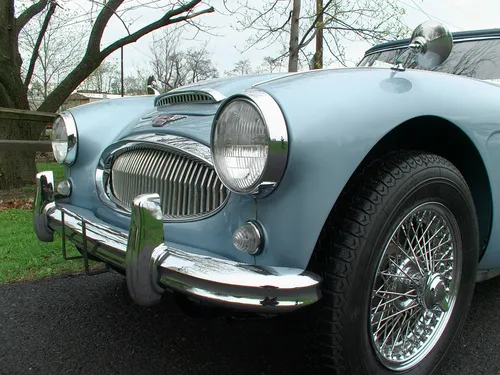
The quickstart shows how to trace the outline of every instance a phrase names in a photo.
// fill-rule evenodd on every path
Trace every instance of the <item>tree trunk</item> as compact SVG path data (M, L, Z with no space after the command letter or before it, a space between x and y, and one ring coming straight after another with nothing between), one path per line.
M298 72L298 62L299 48L298 43L299 23L301 0L294 0L291 19L290 35L289 54L289 63L288 72Z
M29 109L29 102L27 96L27 92L21 79L20 69L22 62L18 49L18 36L14 16L14 0L2 0L0 6L0 69L3 73L0 77L0 107L24 109ZM17 187L33 183L36 172L35 152L8 152L0 150L0 190L8 188ZM0 120L0 139L13 140L37 140L44 125L24 122L18 123L11 121Z
M35 152L2 151L0 148L0 190L15 188L34 183L35 174L37 173L35 162ZM23 121L4 120L0 120L0 139L7 140L38 140L44 127L44 123L39 123ZM3 96L0 100L0 107L29 109L27 98L24 105L12 105L12 98ZM17 93L13 93L15 96L26 92L23 87L19 87Z
M136 41L145 35L167 25L189 20L198 16L216 11L212 6L199 11L191 12L201 1L197 0L191 0L165 12L163 17L145 26L131 34L114 42L101 51L101 44L103 33L111 17L116 14L116 10L123 4L124 0L108 0L96 19L89 38L85 55L75 69L71 71L57 87L48 94L38 110L45 112L56 112L75 88L91 74L102 62L105 58L119 48ZM40 0L36 1L19 15L17 20L14 16L14 0L0 0L0 107L23 109L29 109L29 105L27 89L21 79L21 71L22 61L19 51L18 35L20 30L35 16L44 10L48 4L55 4L46 0ZM17 187L34 181L36 170L34 158L35 152L24 153L5 152L0 149L0 189L11 187ZM45 124L22 123L18 124L0 120L0 139L13 140L38 140Z
M316 0L317 12L316 37L316 49L313 62L313 69L323 69L323 0Z

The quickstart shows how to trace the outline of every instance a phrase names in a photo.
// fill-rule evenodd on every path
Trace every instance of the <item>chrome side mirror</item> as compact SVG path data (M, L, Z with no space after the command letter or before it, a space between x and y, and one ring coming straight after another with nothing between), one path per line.
M405 70L401 63L411 54L416 57L418 64L424 68L429 69L436 67L443 63L449 56L452 50L453 44L453 38L451 32L443 25L435 21L426 21L416 27L412 34L410 43L407 50L398 57L396 61L396 65L392 69L399 70Z

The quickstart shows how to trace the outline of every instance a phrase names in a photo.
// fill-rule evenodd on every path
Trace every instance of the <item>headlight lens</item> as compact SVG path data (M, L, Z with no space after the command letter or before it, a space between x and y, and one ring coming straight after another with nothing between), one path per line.
M215 117L211 137L211 149L214 166L220 179L228 189L234 192L244 194L252 193L262 195L268 194L280 181L284 172L288 156L288 134L284 117L278 105L270 95L257 89L249 89L242 94L226 101L219 110Z
M216 127L213 137L214 163L220 178L227 183L230 189L242 193L247 193L253 190L259 183L266 166L269 150L269 133L266 125L256 106L248 100L238 99L228 104L217 120Z
M61 117L57 117L52 126L52 132L51 136L53 153L55 158L58 163L63 163L66 158L68 151L68 136L66 128L64 121Z
M68 112L64 112L59 115L52 124L52 131L51 138L54 157L58 163L64 163L70 165L75 161L77 148L77 135L76 124L72 115Z

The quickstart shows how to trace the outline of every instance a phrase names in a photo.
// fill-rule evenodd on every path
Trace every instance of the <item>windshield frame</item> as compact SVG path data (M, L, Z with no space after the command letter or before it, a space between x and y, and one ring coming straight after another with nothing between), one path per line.
M492 29L476 30L456 32L452 32L453 40L453 45L466 42L479 41L493 39L500 39L500 28L496 29ZM361 65L369 56L376 54L390 51L401 50L401 53L407 49L411 41L410 37L405 39L402 39L383 43L373 46L367 50L366 50L364 55L356 65L356 67L366 67ZM394 63L388 63L395 65L395 60Z

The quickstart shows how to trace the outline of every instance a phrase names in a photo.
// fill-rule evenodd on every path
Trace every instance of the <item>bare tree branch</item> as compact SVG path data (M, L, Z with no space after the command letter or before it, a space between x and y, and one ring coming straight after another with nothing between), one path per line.
M181 8L186 7L186 10L191 9L187 7L189 3L184 6L179 8L174 11L167 12L164 17L153 23L146 26L130 35L119 40L104 49L101 54L104 58L119 48L128 44L136 41L145 35L161 27L168 26L166 25L177 23L191 19L199 16L203 14L211 13L215 11L214 7L207 8L203 10L186 15L174 18L168 13L177 13L173 15L181 14L183 12L176 12ZM199 3L199 0L195 0L190 3Z
M164 26L189 20L204 14L214 12L214 8L210 7L199 11L192 10L203 1L201 0L191 0L168 11L159 19L129 35L117 40L105 48L101 52L100 47L102 37L107 24L114 13L124 2L124 0L109 0L107 3L108 7L103 7L99 13L94 23L85 54L80 62L48 96L38 109L41 111L53 111L57 109L62 102L71 92L75 88L92 72L101 64L104 59L119 48L136 41L145 35Z
M24 81L24 85L27 89L30 83L33 73L35 67L36 61L39 55L39 49L48 27L52 16L54 14L57 4L54 0L50 4L48 11L46 15L39 33L38 32L38 37L33 49L32 54L26 76Z
M309 39L307 39L309 34L314 30L317 26L318 21L325 12L326 9L332 4L333 0L329 0L326 4L324 4L322 12L318 13L308 29L307 30L303 35L299 43L299 48L301 49L305 47L305 46L312 41L314 37L312 37ZM306 41L306 40L308 41L306 45Z
M115 13L118 8L122 4L124 0L110 0L107 4L100 12L95 22L90 35L87 47L87 53L85 54L98 53L100 50L100 45L104 31L110 19Z
M349 41L362 39L371 43L375 43L401 37L409 32L404 23L404 10L400 5L398 0L324 0L320 7L317 0L302 0L301 13L299 20L299 32L298 49L304 49L309 50L311 42L316 38L318 47L321 39L325 44L327 38L330 48L324 48L328 54L337 53L332 59L345 66L345 55L342 48L334 48ZM248 0L223 0L224 4L229 12L236 17L241 30L250 28L255 32L248 38L244 51L254 48L262 49L278 43L283 47L288 49L288 42L291 22L283 23L284 20L288 20L289 13L292 8L290 1L280 1L278 5L276 0L262 0L258 3ZM288 51L279 57L288 56L288 60L296 58ZM300 60L309 54L299 52ZM228 7L229 2L234 10ZM273 12L268 11L273 8Z
M114 13L117 18L121 21L128 34L130 35L130 32L128 27L123 19L114 9L110 8ZM108 8L109 8L109 4L108 6L105 2L103 5Z
M41 0L29 7L17 17L16 22L17 33L19 34L20 30L24 28L24 27L31 19L44 10L49 2L49 0Z

